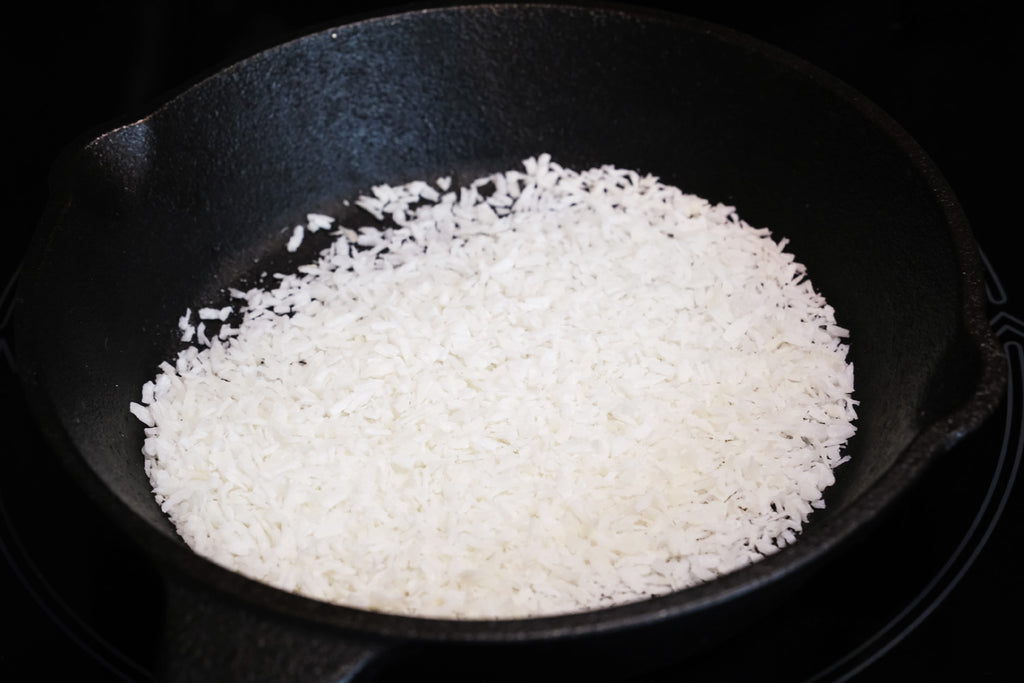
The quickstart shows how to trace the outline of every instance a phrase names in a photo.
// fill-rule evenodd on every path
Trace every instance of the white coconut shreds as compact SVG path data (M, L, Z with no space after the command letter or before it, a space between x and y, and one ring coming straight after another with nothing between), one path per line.
M854 432L853 370L833 310L813 288L802 266L764 229L751 228L735 212L633 172L608 166L575 173L542 156L450 192L424 182L377 188L356 202L372 214L391 217L397 227L381 230L340 228L338 241L295 275L280 275L276 290L234 291L243 321L227 340L208 336L208 347L189 346L148 385L131 411L145 423L145 466L157 500L188 544L199 554L257 580L321 600L383 612L454 618L507 618L574 612L668 593L730 572L792 543L834 477L844 443Z

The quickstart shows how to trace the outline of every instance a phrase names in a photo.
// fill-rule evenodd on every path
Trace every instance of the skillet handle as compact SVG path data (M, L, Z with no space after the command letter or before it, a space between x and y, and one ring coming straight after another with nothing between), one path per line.
M374 679L371 663L379 664L387 651L395 646L378 641L350 636L281 616L262 615L183 577L164 574L167 598L163 631L157 663L156 680L160 683L232 682L257 683L353 683Z

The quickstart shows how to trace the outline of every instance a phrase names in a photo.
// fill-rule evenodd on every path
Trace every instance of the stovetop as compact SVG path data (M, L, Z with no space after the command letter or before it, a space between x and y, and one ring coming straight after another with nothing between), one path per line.
M1024 509L1014 484L1021 461L1024 373L1024 285L1015 238L1022 230L1013 202L1016 174L1003 171L1016 150L1012 107L1003 99L1021 80L1013 24L1005 14L976 3L871 2L824 9L817 3L764 4L759 10L726 1L672 3L676 11L721 23L778 45L839 76L880 105L914 136L946 175L969 216L985 258L992 324L1009 355L1009 392L991 420L942 458L876 530L825 568L769 618L710 651L636 680L746 681L754 677L774 681L1007 680L1006 669L1014 666L1024 594L1014 568ZM16 71L7 101L16 118L6 148L14 150L15 181L8 203L16 209L7 226L0 264L0 382L5 443L0 488L0 586L7 635L0 643L0 680L58 680L92 674L101 680L150 681L159 636L162 593L156 570L119 530L111 525L66 476L34 428L14 378L10 304L16 268L46 199L46 174L60 150L78 136L125 115L141 114L163 93L204 72L353 12L373 9L373 3L289 3L275 8L272 3L217 0L208 2L116 2L101 10L80 6L56 11L43 2L27 9L29 19L9 28L26 36L28 48L7 42L9 70ZM55 496L75 516L55 518L51 511Z

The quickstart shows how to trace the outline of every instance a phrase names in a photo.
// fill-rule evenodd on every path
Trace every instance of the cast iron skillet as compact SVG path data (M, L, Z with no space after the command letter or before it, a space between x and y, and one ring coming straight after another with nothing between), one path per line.
M1003 363L984 317L980 269L967 221L940 173L907 134L863 97L812 66L740 34L684 18L612 8L497 5L416 11L327 29L257 55L186 89L141 121L107 132L68 154L54 173L52 200L22 273L16 338L25 387L43 430L86 490L146 549L167 580L167 608L161 674L165 680L334 681L353 674L371 675L404 656L429 658L454 671L486 670L492 679L528 672L622 674L693 652L767 613L792 585L850 543L916 480L927 464L986 418L1002 393ZM312 257L317 245L286 255L287 229L311 210L350 216L343 203L376 184L452 175L457 182L516 166L523 158L543 152L576 169L609 163L646 172L711 200L735 205L746 220L785 236L850 333L860 418L847 463L799 542L764 561L704 585L647 601L573 615L507 621L453 621L399 617L327 605L248 580L197 557L182 543L153 500L141 465L142 428L127 409L158 365L178 350L176 320L187 307L222 303L226 285L254 284L262 271L284 270Z

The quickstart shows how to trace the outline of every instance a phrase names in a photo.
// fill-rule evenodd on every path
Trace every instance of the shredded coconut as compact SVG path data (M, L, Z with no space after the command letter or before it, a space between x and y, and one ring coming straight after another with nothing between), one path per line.
M305 229L301 224L293 228L291 235L286 245L287 252L295 252L300 247L304 237Z
M834 477L856 416L845 331L782 242L743 222L735 212L630 170L606 166L576 173L541 156L449 191L449 179L375 188L354 203L388 224L383 228L338 228L338 240L295 274L278 274L274 289L229 290L240 322L229 334L207 335L200 324L200 346L188 346L148 384L130 410L145 426L144 463L157 500L188 545L201 555L257 580L321 600L383 612L452 618L514 618L581 611L672 592L723 575L792 544ZM194 332L190 310L179 322L187 343ZM325 217L308 220L318 230L333 224Z

